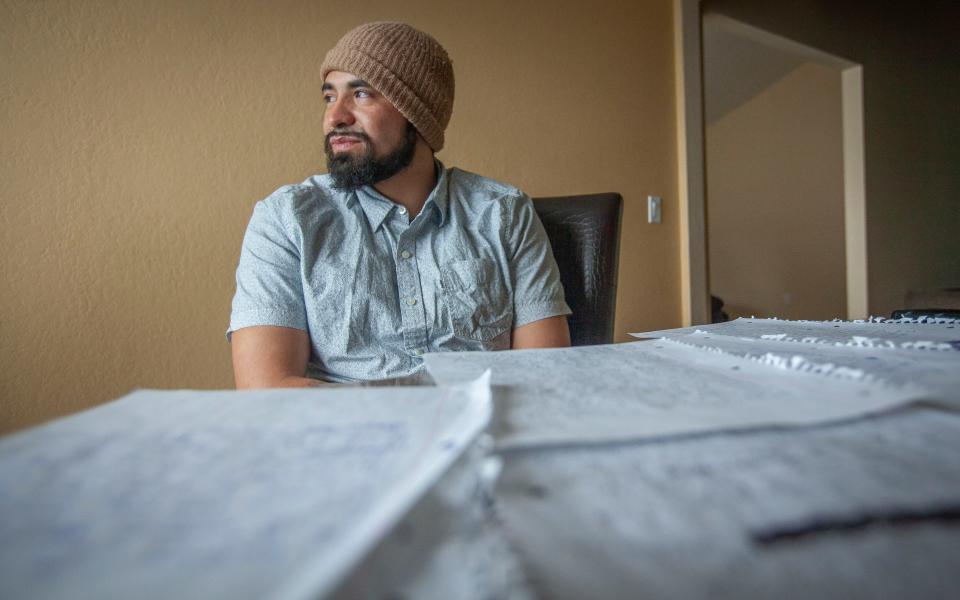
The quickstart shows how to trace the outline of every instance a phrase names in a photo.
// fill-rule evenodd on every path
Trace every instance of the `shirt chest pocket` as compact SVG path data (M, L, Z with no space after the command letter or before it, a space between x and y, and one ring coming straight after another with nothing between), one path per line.
M484 259L470 259L452 262L441 268L441 282L443 289L443 300L450 314L454 335L458 337L483 341L490 341L506 332L512 325L513 319L512 303L500 272L495 262Z

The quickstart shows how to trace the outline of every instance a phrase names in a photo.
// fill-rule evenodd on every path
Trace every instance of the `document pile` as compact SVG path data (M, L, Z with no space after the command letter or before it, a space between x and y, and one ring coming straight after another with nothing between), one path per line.
M107 405L0 440L0 597L9 598L133 598L317 598L331 593L360 562L457 463L471 460L469 449L489 422L491 408L487 375L461 386L279 390L251 392L139 391ZM423 537L407 523L406 539Z
M791 594L856 596L904 592L931 597L960 584L959 528L871 529L860 536L832 535L880 523L925 522L960 513L960 357L956 323L817 322L741 319L731 323L641 334L647 341L563 349L427 354L424 363L437 386L364 387L250 392L140 391L107 405L0 440L0 597L460 598L787 597Z

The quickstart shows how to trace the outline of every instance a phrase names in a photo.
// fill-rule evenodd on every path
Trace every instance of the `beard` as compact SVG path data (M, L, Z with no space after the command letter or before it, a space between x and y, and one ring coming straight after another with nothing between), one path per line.
M371 138L366 133L340 130L331 131L325 138L325 149L328 172L332 178L334 188L341 191L351 192L367 185L371 185L389 178L408 166L412 161L416 150L417 134L416 128L408 120L403 138L397 147L382 157L374 157ZM347 135L362 139L365 143L365 150L357 156L348 153L334 154L329 139L335 135Z

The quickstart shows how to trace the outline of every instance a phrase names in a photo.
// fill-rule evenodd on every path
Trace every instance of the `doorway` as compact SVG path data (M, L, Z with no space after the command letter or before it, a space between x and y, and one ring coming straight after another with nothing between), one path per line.
M703 114L706 202L706 248L710 294L724 300L724 312L731 317L748 316L800 319L861 318L866 316L866 254L863 168L862 70L858 65L720 15L707 13L702 16Z
M674 4L674 52L676 68L678 183L680 229L681 313L683 325L710 323L710 287L708 282L705 172L702 22L701 0L677 0ZM841 70L843 147L843 204L844 256L835 258L845 264L846 318L865 318L868 314L866 208L864 164L863 70L860 65L722 16L710 14L707 19L719 19L718 24L764 44L798 53L815 62Z

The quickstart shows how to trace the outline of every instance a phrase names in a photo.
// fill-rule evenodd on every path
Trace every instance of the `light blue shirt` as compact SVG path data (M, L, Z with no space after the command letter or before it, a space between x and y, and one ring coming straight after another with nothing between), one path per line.
M438 182L418 216L410 222L407 211L368 186L350 194L333 189L329 175L313 176L300 185L284 186L256 205L242 245L228 336L239 328L266 325L290 327L308 331L312 347L307 376L337 382L401 377L422 369L421 355L426 352L509 349L512 329L547 317L570 314L548 240L529 197L513 187L458 169L445 169L438 162Z

